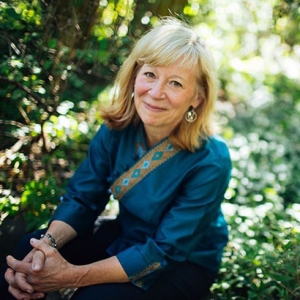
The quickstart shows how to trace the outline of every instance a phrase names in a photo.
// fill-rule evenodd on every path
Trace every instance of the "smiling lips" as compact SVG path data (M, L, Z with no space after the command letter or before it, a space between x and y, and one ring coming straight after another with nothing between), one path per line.
M167 109L151 105L145 102L143 102L146 108L152 111L158 112L163 111L164 111Z

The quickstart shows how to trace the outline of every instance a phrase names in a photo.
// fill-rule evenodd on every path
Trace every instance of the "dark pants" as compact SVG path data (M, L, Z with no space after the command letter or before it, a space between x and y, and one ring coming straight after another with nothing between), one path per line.
M201 300L208 293L209 289L215 278L215 274L197 265L187 262L179 263L175 261L169 269L163 272L156 282L146 291L141 289L130 283L122 283L102 284L80 288L73 295L72 300L155 300ZM107 221L101 225L95 234L91 233L83 238L77 238L70 242L60 249L60 252L65 259L75 265L86 264L109 257L105 250L120 234L121 230L117 221ZM32 249L29 243L30 238L34 237L38 238L45 230L37 231L24 237L17 246L14 255L18 259L23 259L26 254ZM3 280L3 274L1 280L2 281L0 295L3 295L5 300L15 299L7 292L7 285Z

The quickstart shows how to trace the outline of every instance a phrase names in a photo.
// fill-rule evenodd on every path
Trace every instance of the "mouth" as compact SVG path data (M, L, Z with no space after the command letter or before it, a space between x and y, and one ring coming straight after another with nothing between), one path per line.
M145 107L150 110L153 111L158 112L165 111L168 110L162 107L160 107L153 105L149 104L145 102L143 102Z

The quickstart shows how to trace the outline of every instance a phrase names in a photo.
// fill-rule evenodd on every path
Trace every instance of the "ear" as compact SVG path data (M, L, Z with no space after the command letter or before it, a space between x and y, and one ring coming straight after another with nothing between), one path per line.
M203 100L202 96L201 96L199 93L198 98L195 99L192 103L193 104L191 104L194 109L196 109L200 104Z

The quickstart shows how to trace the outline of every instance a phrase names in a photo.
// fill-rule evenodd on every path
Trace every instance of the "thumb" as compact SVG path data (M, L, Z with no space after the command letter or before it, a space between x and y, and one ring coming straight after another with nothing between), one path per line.
M31 266L33 271L40 271L43 267L45 259L45 255L43 251L38 249L39 248L35 248L35 250L32 257L31 262ZM30 242L32 246L36 246L38 241L39 240L33 239L29 241Z
M39 250L43 252L44 252L45 255L49 250L50 250L54 248L41 240L35 239L36 238L31 238L30 240L30 244L37 250Z
M43 268L45 260L50 251L53 251L54 248L51 246L40 240L38 240L34 238L33 237L30 241L31 245L35 248L36 251L34 253L32 258L32 262L31 267L32 265L32 270L37 271L41 270Z

